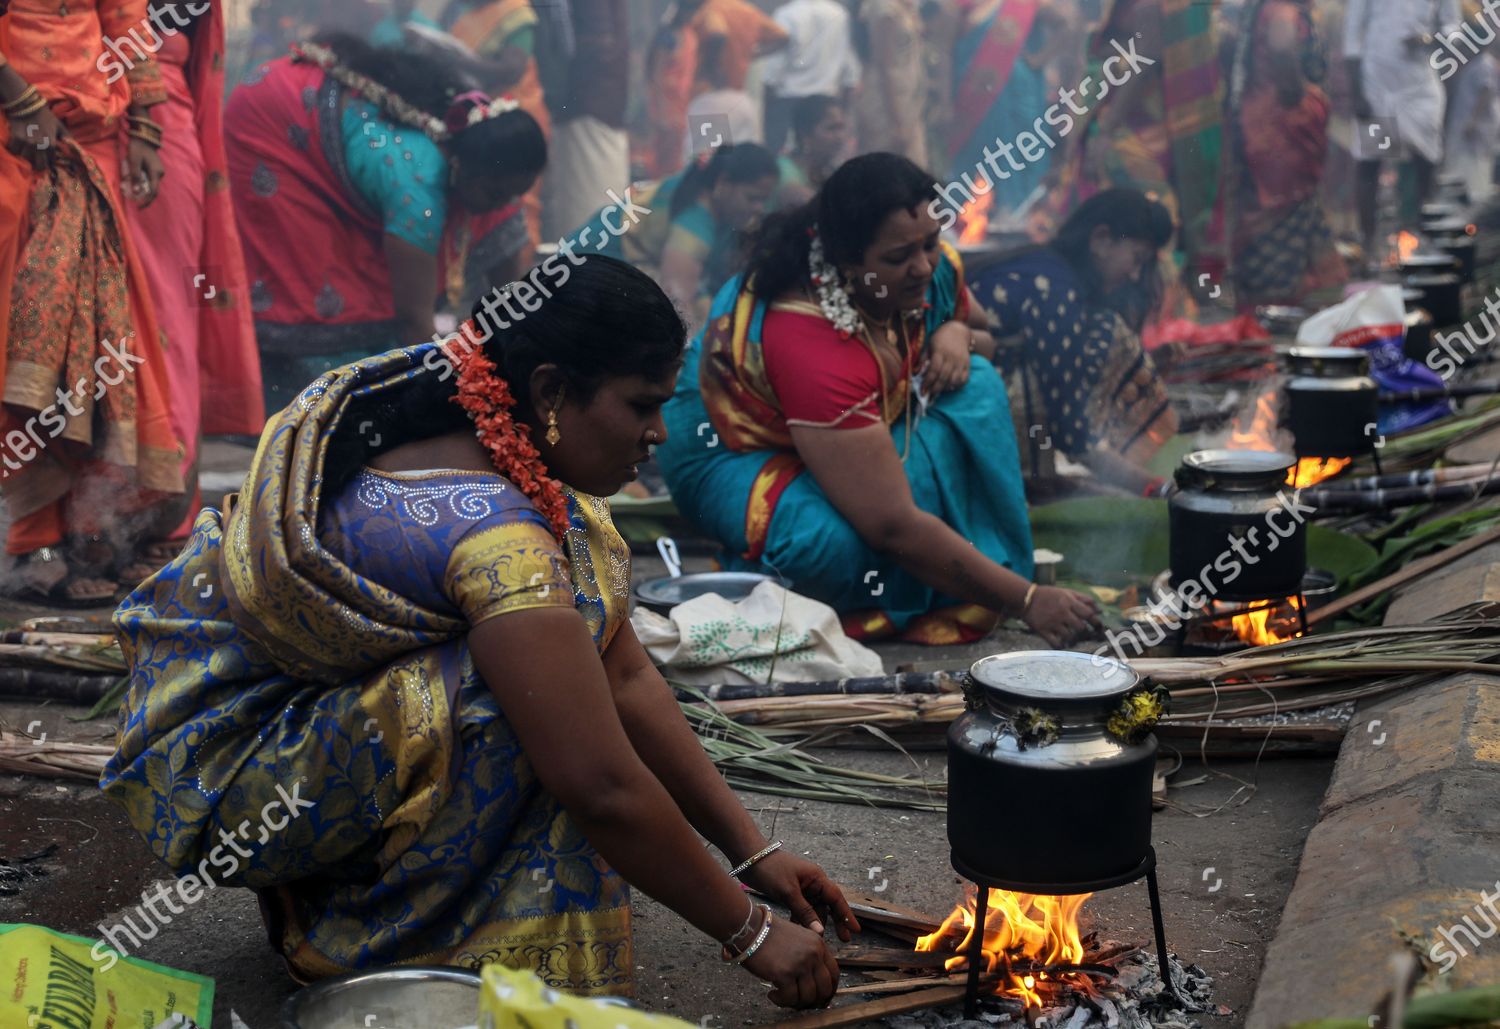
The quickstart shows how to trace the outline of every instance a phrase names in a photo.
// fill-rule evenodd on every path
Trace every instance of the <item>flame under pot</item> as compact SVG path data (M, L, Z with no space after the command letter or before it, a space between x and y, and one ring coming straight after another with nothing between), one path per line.
M973 664L966 687L969 708L949 729L948 833L954 869L971 880L996 887L1050 895L1090 892L1101 884L1137 872L1150 850L1152 776L1158 744L1152 734L1132 744L1110 733L1106 724L1139 680L1125 665L1112 659L1070 652L1036 651L989 656Z
M1190 581L1211 598L1240 601L1289 596L1297 592L1306 569L1306 524L1294 517L1281 499L1289 471L1297 460L1283 452L1208 450L1187 454L1175 475L1179 491L1169 500L1169 551L1172 587L1180 588Z
M1294 348L1287 353L1290 375L1286 385L1289 424L1294 437L1298 456L1326 458L1362 456L1370 452L1376 439L1379 399L1377 383L1369 376L1369 356L1356 348Z

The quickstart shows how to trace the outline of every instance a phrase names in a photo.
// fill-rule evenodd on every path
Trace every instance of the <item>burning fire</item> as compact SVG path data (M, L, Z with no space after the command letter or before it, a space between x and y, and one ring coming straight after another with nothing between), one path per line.
M1298 489L1307 487L1328 479L1340 473L1352 463L1352 458L1300 458L1296 467L1288 472L1288 485Z
M1278 420L1273 392L1267 391L1259 396L1247 424L1242 419L1236 419L1226 446L1233 450L1273 451ZM1297 466L1288 472L1287 484L1298 489L1308 487L1338 475L1352 463L1351 458L1330 458L1307 457L1299 459Z
M977 189L974 198L961 209L958 219L960 225L959 242L966 245L978 244L984 241L989 223L989 213L995 198L995 191L989 187L986 179L985 192L979 193Z
M1389 262L1390 266L1397 266L1413 255L1419 247L1419 241L1417 236L1403 229L1394 238L1395 246L1393 256Z
M1043 999L1036 989L1037 982L1048 978L1048 967L1081 963L1084 953L1078 925L1079 910L1091 894L1064 896L1043 896L991 889L984 933L985 974L999 976L996 993L1022 1000L1030 1006L1043 1006ZM948 950L960 955L945 962L948 971L965 968L974 930L976 898L971 895L950 914L938 931L917 941L917 951Z
M1287 635L1280 635L1274 622L1279 623L1282 629L1288 628L1287 622L1289 617L1293 624L1301 624L1298 615L1302 602L1300 596L1292 595L1281 601L1259 606L1253 610L1233 616L1232 623L1234 631L1238 638L1247 643L1256 646L1282 642L1301 635L1300 628L1290 630Z
M1278 423L1274 393L1268 390L1258 397L1248 425L1242 423L1242 418L1236 417L1226 446L1230 449L1237 450L1275 451L1274 436Z

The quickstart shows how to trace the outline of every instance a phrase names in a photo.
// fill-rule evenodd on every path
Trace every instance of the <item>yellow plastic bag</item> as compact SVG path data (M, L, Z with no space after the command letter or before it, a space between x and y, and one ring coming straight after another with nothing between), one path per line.
M480 1002L479 1029L700 1029L693 1023L628 1007L618 999L581 997L551 989L532 973L489 964L481 969L483 984Z
M95 941L28 924L0 924L0 1027L7 1029L151 1029L178 1012L205 1029L209 1029L214 989L213 979L116 953Z

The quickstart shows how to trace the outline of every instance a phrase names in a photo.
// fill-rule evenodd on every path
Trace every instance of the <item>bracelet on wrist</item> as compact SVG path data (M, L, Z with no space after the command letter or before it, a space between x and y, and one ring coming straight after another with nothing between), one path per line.
M1024 617L1029 611L1039 584L1032 582L1029 586L1024 596L1021 608L1021 616Z
M10 115L17 115L22 109L32 106L36 101L40 101L41 105L45 107L46 101L34 85L28 85L18 96L0 106L0 110Z
M734 878L738 878L743 873L768 856L783 847L783 841L778 840L765 847L737 866L730 870L729 875Z
M770 934L773 921L773 915L768 905L760 905L759 909L763 914L763 921L759 930L753 941L744 949L736 954L731 952L726 946L723 957L726 962L737 965L742 965L760 949Z

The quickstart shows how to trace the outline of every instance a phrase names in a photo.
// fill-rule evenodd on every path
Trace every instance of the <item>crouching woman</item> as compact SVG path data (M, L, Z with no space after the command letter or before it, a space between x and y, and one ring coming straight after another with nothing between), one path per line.
M244 850L219 881L256 890L271 938L298 981L397 963L500 964L533 970L552 986L585 993L629 994L633 978L628 883L649 892L706 934L704 953L740 959L782 1005L808 1006L831 999L839 971L820 934L830 915L843 933L858 926L840 892L816 865L771 846L708 759L627 621L629 552L611 524L606 501L665 432L660 413L680 364L684 326L651 279L619 262L595 255L526 320L492 325L476 313L478 347L452 344L441 362L427 361L432 343L383 354L324 374L267 426L240 502L201 514L184 554L132 593L115 617L132 670L117 749L100 781L158 857L179 873L196 873L225 838ZM792 909L793 920L772 919L702 846L701 832L749 884ZM297 788L305 808L266 832L262 814Z

